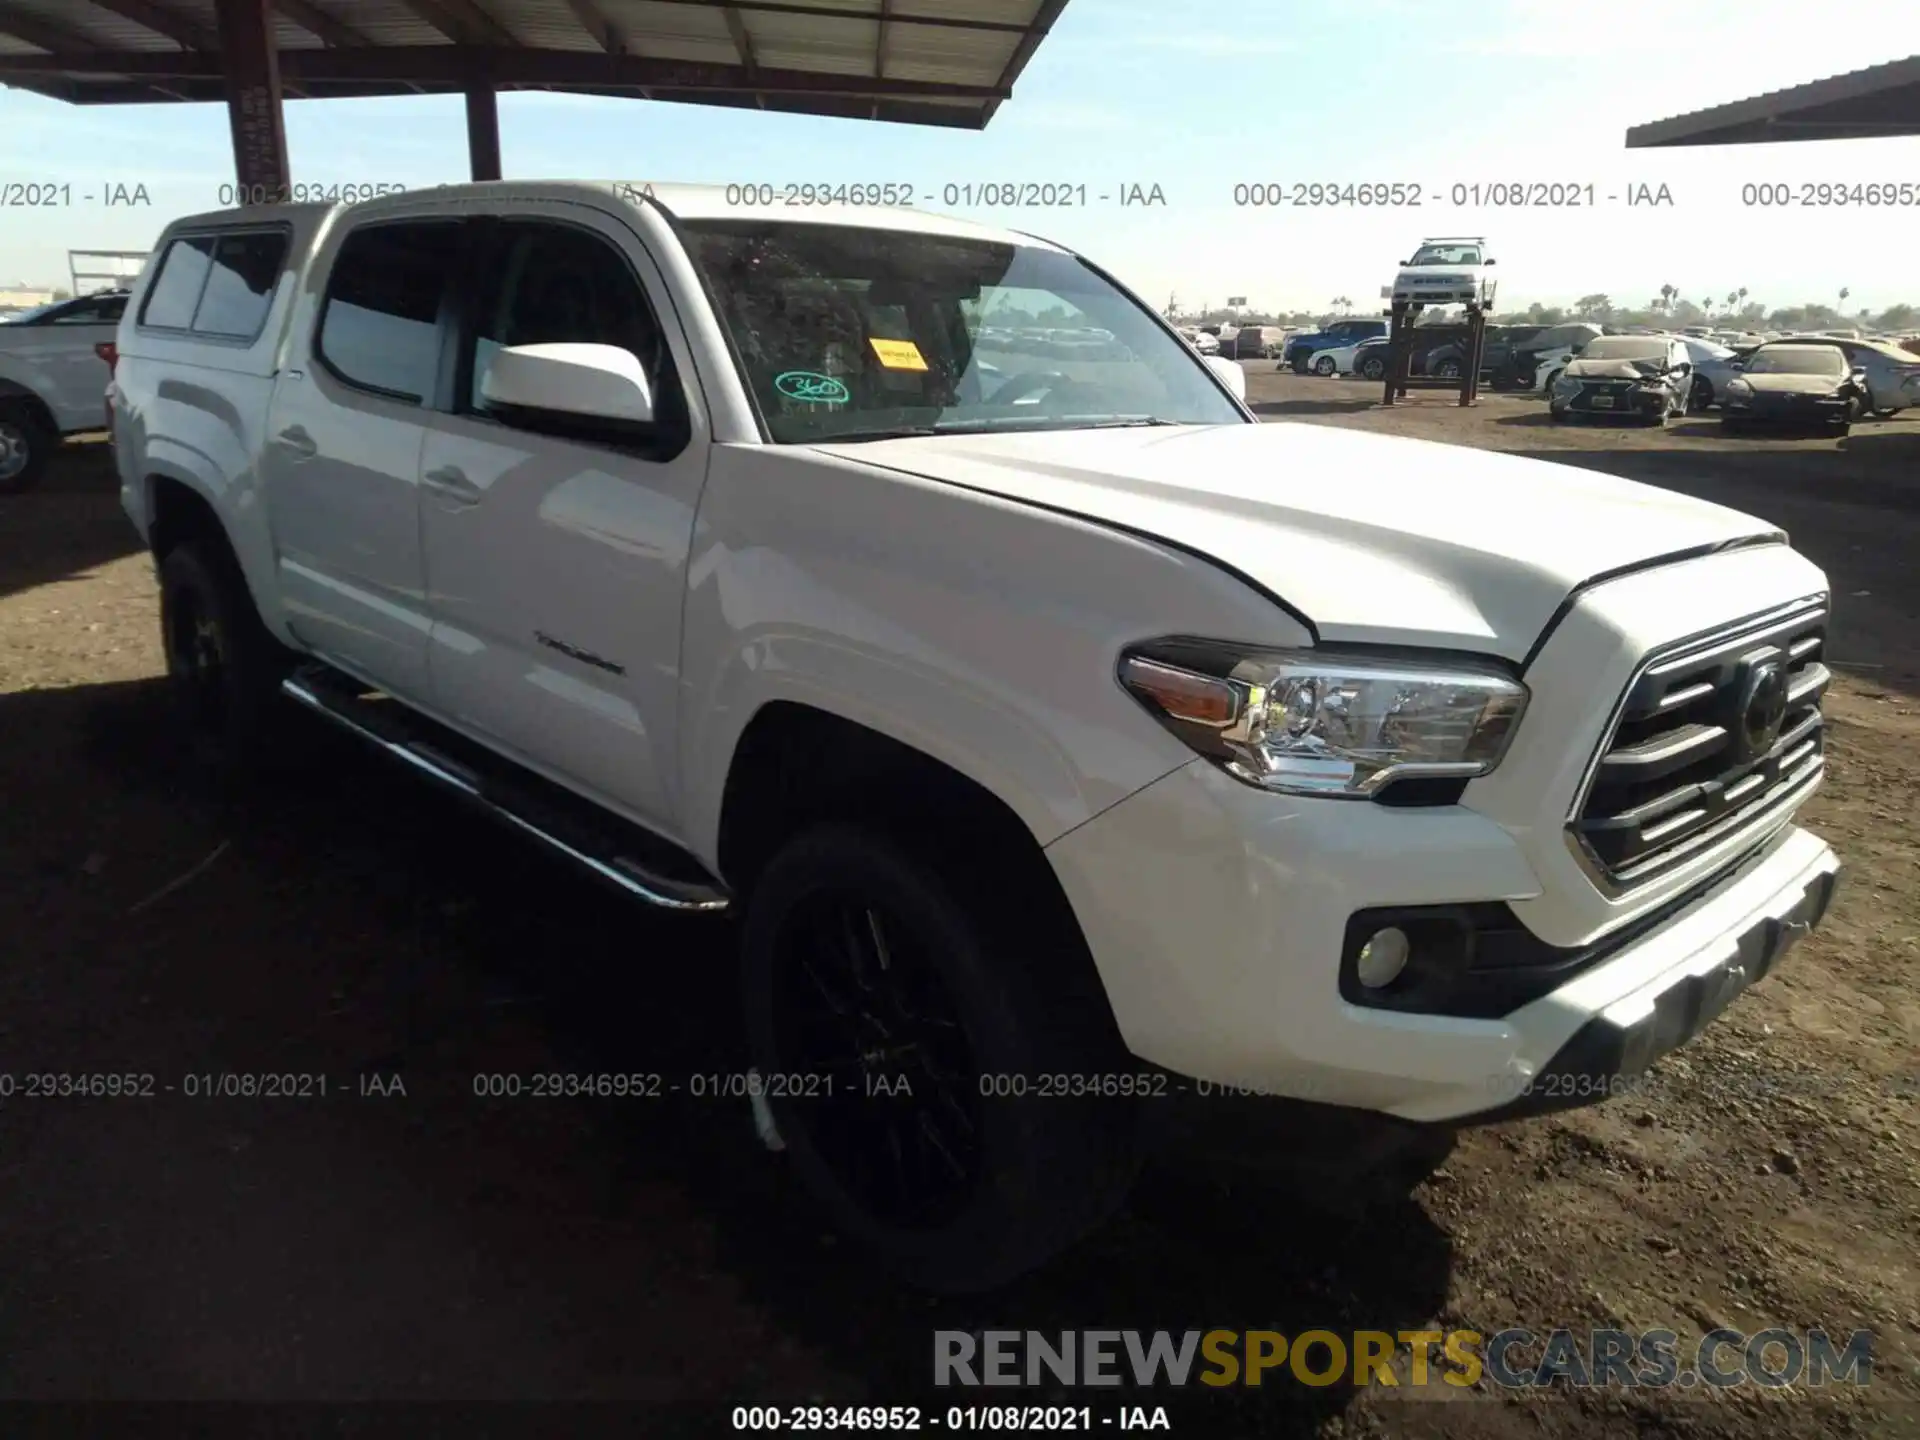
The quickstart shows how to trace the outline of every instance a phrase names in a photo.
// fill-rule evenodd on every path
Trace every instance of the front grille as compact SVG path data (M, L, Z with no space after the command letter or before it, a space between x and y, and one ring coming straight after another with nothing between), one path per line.
M1828 616L1824 595L1753 618L1732 628L1649 655L1630 683L1570 818L1569 837L1598 879L1617 891L1648 880L1700 850L1764 824L1809 787L1825 762L1820 701L1832 677L1822 661Z

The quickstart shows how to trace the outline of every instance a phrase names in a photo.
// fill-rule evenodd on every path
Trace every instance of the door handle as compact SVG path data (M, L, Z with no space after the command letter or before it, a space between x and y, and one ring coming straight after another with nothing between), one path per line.
M427 471L422 475L421 483L424 488L455 502L466 504L475 504L484 497L484 491L456 466L443 466Z
M318 454L318 444L302 426L294 425L279 432L276 438L279 444L295 458L301 460L312 459Z

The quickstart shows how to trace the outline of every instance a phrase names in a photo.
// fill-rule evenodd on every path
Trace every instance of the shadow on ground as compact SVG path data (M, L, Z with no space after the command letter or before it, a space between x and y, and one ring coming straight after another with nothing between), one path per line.
M110 450L104 443L82 443L63 446L38 487L21 495L0 496L0 597L78 575L142 548L137 532L115 504L101 502L118 490Z
M1156 1167L1117 1220L1047 1270L996 1296L938 1301L904 1292L833 1240L754 1136L745 1103L675 1095L625 1101L477 1097L475 1077L573 1073L690 1077L739 1069L730 927L637 909L304 715L287 714L287 757L266 786L228 801L211 799L181 764L158 680L0 696L9 823L0 835L0 930L14 939L0 975L0 1069L154 1075L153 1097L0 1111L0 1396L123 1398L603 1398L668 1409L823 1396L891 1403L1008 1397L928 1394L935 1329L1411 1329L1434 1316L1446 1296L1450 1244L1398 1182L1341 1195L1240 1175ZM1133 1396L1237 1432L1302 1433L1353 1393L1288 1384L1235 1393ZM328 1077L326 1098L186 1098L186 1077L268 1073ZM365 1095L366 1076L402 1081L405 1096Z

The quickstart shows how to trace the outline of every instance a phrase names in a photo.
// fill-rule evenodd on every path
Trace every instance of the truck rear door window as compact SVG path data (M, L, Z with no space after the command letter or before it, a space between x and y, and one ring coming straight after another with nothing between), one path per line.
M434 393L439 357L439 319L443 295L456 264L461 233L460 222L428 221L370 225L347 236L332 267L315 350L330 371L347 383L394 398L421 403Z
M253 339L264 323L288 245L287 233L278 230L234 233L220 236L192 327L196 333L222 337Z
M161 260L159 270L144 302L140 323L147 326L178 329L189 329L212 263L214 236L192 236L174 240Z

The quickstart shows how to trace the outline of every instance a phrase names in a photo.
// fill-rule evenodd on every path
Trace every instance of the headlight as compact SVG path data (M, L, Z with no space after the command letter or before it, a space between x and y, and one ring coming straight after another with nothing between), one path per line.
M1122 685L1178 737L1246 783L1284 793L1366 798L1405 778L1472 778L1495 768L1525 707L1528 692L1522 683L1494 668L1314 651L1229 652L1202 642L1165 642L1126 654L1118 670Z
M1752 389L1749 383L1743 378L1736 377L1728 380L1727 391L1731 394L1750 394Z

